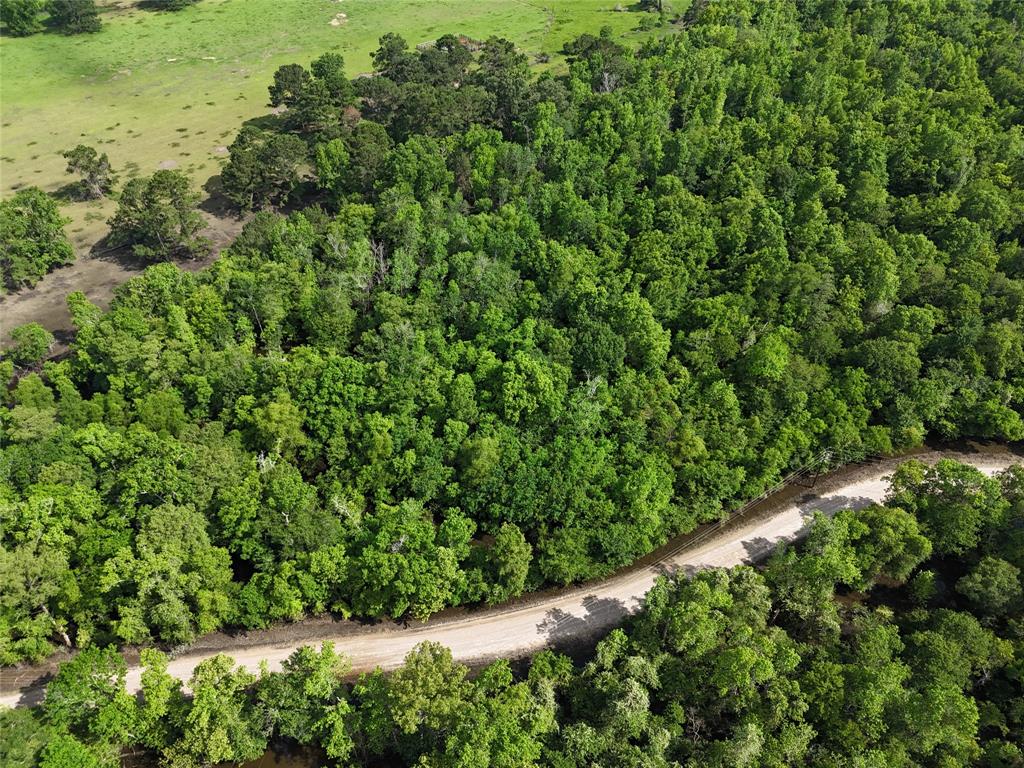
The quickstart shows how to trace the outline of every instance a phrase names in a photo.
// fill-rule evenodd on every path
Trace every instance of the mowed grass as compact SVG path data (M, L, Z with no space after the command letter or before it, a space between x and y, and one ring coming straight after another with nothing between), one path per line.
M482 39L492 34L507 37L529 54L552 54L552 66L560 66L559 48L570 38L608 26L625 40L634 39L641 14L617 11L614 0L212 0L204 0L178 13L154 13L124 2L103 5L104 28L98 34L69 37L46 33L26 38L0 38L0 195L7 197L22 186L35 185L54 193L74 179L67 175L61 152L83 142L107 153L123 180L171 166L187 172L200 187L217 172L242 121L267 112L267 87L277 66L293 62L306 64L326 50L344 54L351 75L372 70L371 55L381 34L394 30L414 45L451 32ZM71 233L79 249L89 247L102 236L113 202L67 204Z

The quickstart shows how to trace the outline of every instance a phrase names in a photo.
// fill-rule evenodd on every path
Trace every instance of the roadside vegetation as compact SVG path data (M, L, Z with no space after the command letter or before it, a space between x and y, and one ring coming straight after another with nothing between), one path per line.
M918 445L925 437L1021 440L1024 166L1019 79L1020 22L1011 6L936 4L928 10L885 4L847 13L844 4L733 2L695 6L674 35L632 51L607 31L568 43L569 74L534 76L526 56L500 37L477 44L449 34L419 49L388 33L372 59L376 77L349 80L337 53L277 69L268 96L282 109L233 143L224 177L240 208L290 201L289 216L261 209L215 265L195 275L163 262L125 284L108 313L73 293L68 303L78 332L67 359L39 366L31 354L47 339L24 331L24 356L8 356L0 468L1 662L43 659L56 645L181 644L220 627L257 627L325 612L368 617L425 617L450 605L500 602L537 587L604 576L766 488L827 446L855 456ZM142 257L160 259L201 248L181 177L164 170L128 183L113 222Z
M156 650L143 651L142 695L137 699L124 693L125 661L113 650L90 649L63 666L49 686L42 707L0 713L0 756L8 766L28 766L39 756L41 768L114 766L121 751L140 747L161 755L164 766L195 766L256 759L269 747L310 746L309 765L499 766L705 768L832 768L844 766L1013 768L1024 764L1024 633L1021 571L1024 567L1024 470L1018 465L991 479L970 466L943 459L933 469L913 460L897 469L886 504L818 519L804 545L777 552L762 570L745 567L661 580L649 594L643 612L603 638L585 663L545 650L516 675L506 660L491 664L474 677L438 644L422 644L389 676L376 671L346 684L347 661L329 645L295 651L280 673L250 674L223 655L202 662L188 682L191 700L166 670L167 658Z

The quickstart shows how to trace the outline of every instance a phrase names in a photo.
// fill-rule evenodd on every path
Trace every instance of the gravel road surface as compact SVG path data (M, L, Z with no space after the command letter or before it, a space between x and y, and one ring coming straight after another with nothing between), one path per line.
M847 467L817 479L812 487L788 486L753 509L749 514L696 541L684 537L641 563L596 584L537 594L507 606L447 612L426 622L362 624L342 621L315 621L303 629L301 625L234 636L219 635L220 642L201 641L170 659L169 673L187 682L198 663L222 651L250 670L256 672L264 661L272 671L298 647L333 640L337 650L350 657L353 672L396 668L417 643L431 639L449 647L458 661L478 663L497 658L518 658L546 647L597 638L638 609L659 574L731 566L758 560L780 544L794 540L805 534L815 513L833 514L841 509L860 508L885 499L890 473L906 457ZM1022 459L1004 448L990 448L979 452L925 451L913 457L931 463L945 456L969 463L991 475ZM0 695L0 705L13 706L37 702L42 691L38 679L10 669L0 673L9 678ZM131 693L139 688L141 669L132 665L127 673L127 688Z

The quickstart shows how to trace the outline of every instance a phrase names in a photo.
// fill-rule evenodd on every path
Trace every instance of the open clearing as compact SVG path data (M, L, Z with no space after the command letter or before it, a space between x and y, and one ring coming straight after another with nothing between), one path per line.
M689 574L705 568L727 567L763 559L773 548L804 536L816 514L832 515L843 509L858 509L883 500L888 492L890 474L910 455L864 464L850 465L818 478L812 489L793 484L768 497L743 518L734 520L706 539L694 534L680 538L631 567L601 582L527 596L509 605L473 610L451 609L425 622L363 624L353 621L319 619L234 635L215 633L172 656L168 672L186 682L197 664L221 651L232 656L237 663L256 673L264 662L274 671L300 645L319 645L328 639L351 660L353 675L380 667L386 670L397 668L416 644L430 639L449 647L457 661L473 663L502 658L520 658L545 647L563 648L595 640L642 606L643 598L660 575L678 572ZM59 656L40 666L6 670L0 684L0 705L15 706L34 703L39 699L46 676L53 672ZM985 445L962 451L952 449L918 451L912 456L930 464L943 457L968 463L991 475L1021 461L1021 456L999 445ZM128 692L139 690L141 667L130 666L127 677Z
M390 30L403 35L413 46L452 31L481 39L493 34L510 38L528 54L551 53L550 66L559 66L558 50L567 39L608 26L625 38L640 36L632 31L643 14L617 11L610 0L334 0L206 0L176 13L149 12L124 1L103 3L103 29L97 34L66 37L50 33L0 40L0 197L30 184L55 193L70 182L61 152L83 142L106 152L123 180L171 166L187 172L200 186L218 172L226 151L243 121L268 112L267 87L277 66L294 62L306 64L326 50L344 54L351 75L369 71L379 37ZM73 220L68 229L80 253L100 239L113 206L109 201L103 204L72 203L64 211Z
M105 309L109 306L117 287L146 268L147 264L134 259L125 247L110 252L90 255L80 252L75 262L48 274L32 288L0 297L0 350L9 342L8 334L13 328L29 322L39 322L56 335L57 342L51 350L51 355L59 355L67 350L74 331L66 299L71 292L81 291L94 303ZM202 234L211 240L213 248L206 258L176 262L183 270L196 271L212 263L221 249L229 245L241 230L245 220L232 217L217 217L207 213L204 217L209 224Z

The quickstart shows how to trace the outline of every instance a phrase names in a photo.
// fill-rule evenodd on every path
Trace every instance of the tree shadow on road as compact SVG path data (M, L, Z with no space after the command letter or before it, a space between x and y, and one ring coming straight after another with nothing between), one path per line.
M691 578L701 569L689 564L681 564L665 562L660 562L653 565L651 569L659 575L670 579L681 578Z
M39 705L44 701L47 686L54 676L52 673L43 676L32 682L31 685L23 690L17 702L16 706L21 707L30 707Z
M545 636L548 645L555 650L567 653L589 644L595 636L603 634L623 621L630 613L623 601L612 598L602 598L592 595L585 598L582 602L585 613L581 617L558 608L553 608L547 611L544 618L537 626L538 631Z
M805 494L798 499L797 506L803 519L807 521L811 520L816 512L822 512L828 514L834 514L842 510L851 509L855 510L864 508L876 503L876 500L866 497L851 497L840 494L825 496L819 496L815 494Z
M786 543L778 539L774 540L770 540L764 537L752 537L741 542L746 554L744 562L748 564L756 564L765 561L778 548Z

